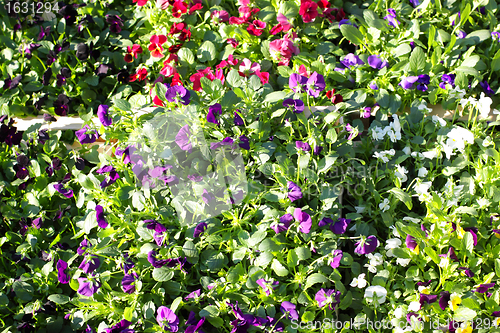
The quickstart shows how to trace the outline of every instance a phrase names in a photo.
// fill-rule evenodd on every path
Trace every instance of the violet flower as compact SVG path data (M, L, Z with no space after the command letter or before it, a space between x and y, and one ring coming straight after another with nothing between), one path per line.
M199 298L201 294L201 289L198 289L194 291L187 295L184 299L186 300Z
M276 233L277 234L281 232L287 231L289 227L291 222L293 221L293 216L290 214L286 214L280 217L280 222L271 224L271 227Z
M494 41L497 40L495 41L500 41L500 32L493 31L495 32L491 32L491 36Z
M395 27L393 28L398 28L400 23L397 19L396 13L394 9L392 8L391 8L387 9L387 10L389 14L383 18L387 20L389 25Z
M450 296L451 296L450 292L446 291L442 291L440 294L439 304L440 308L444 311L447 308L449 300L450 300Z
M331 224L330 225L330 229L334 234L341 235L345 233L349 224L351 221L351 219L339 218L335 223Z
M423 307L425 303L429 304L433 303L437 301L437 295L431 295L420 293L420 297L419 301L422 308Z
M96 130L91 130L89 126L85 125L83 128L75 132L75 134L81 144L86 144L95 142L99 136L99 135Z
M470 277L468 278L474 277L474 273L469 269L465 267L460 267L457 269L465 271L463 272L465 275L465 276Z
M79 295L91 297L94 293L96 293L101 286L101 283L95 280L89 280L88 278L82 277L84 278L79 278L77 279L79 283L79 287L77 291Z
M441 79L442 81L439 85L440 88L442 89L446 89L446 84L450 84L452 87L453 89L455 86L454 82L455 78L455 75L453 74L443 74Z
M368 65L375 69L381 69L388 66L388 64L387 60L383 60L383 62L378 55L370 55L368 58Z
M216 115L221 115L222 113L222 109L220 104L218 103L212 104L214 105L209 106L209 110L207 116L207 121L214 124L219 125L219 122Z
M245 135L241 135L239 138L239 147L246 150L250 150L250 147L249 140Z
M463 31L459 30L457 33L457 38L462 39L466 37L468 35Z
M240 115L236 112L234 112L234 125L239 126L244 126L244 122Z
M296 93L300 93L304 91L304 87L307 83L308 82L308 78L304 76L302 76L296 73L292 73L290 76L289 81L289 88L293 90Z
M310 145L306 142L298 141L296 141L296 148L298 149L302 149L304 151L309 152L311 149Z
M319 97L320 92L324 90L325 90L326 85L325 83L324 76L315 72L309 77L309 78L306 83L307 87L307 93L311 96L315 97L315 98Z
M350 53L346 55L343 60L340 61L341 64L347 68L354 66L366 64L359 58L359 56L352 54L354 53Z
M227 146L231 146L234 144L234 140L232 138L228 137L227 137L222 140L223 141L217 142L212 142L210 145L210 149L214 150L220 148L218 147Z
M403 78L399 84L402 88L406 90L415 88L414 87L414 83L417 82L418 78L418 76L411 76L407 77L403 77Z
M354 252L361 255L366 254L372 253L377 248L379 244L378 240L376 236L370 235L372 236L368 236L365 240L361 240L359 241L355 244L356 248L355 248Z
M90 242L86 239L84 239L80 244L80 245L77 250L77 254L79 255L83 255L81 254L85 253L86 249L91 247Z
M271 290L270 286L276 286L271 288L274 290L275 290L279 284L279 282L277 281L273 282L269 281L264 280L266 279L261 278L256 281L257 284L262 287L267 296L268 296L271 294ZM270 282L271 284L269 287Z
M68 266L67 262L63 261L64 260L59 259L56 266L58 273L58 281L63 284L67 284L70 282L70 278L68 273L67 272Z
M293 202L302 198L303 196L301 189L297 184L289 180L287 184L289 192L288 193L288 198Z
M105 329L106 333L134 333L134 330L130 329L126 329L133 323L131 322L130 322L125 319L121 320L121 321L110 328L107 328Z
M108 186L116 182L120 177L119 175L113 166L108 165L103 167L102 167L96 171L96 173L101 174L107 173L109 175L106 175L104 179L101 183L100 185L101 189L103 189Z
M484 293L488 291L489 289L494 287L495 285L495 283L488 283L486 284L480 284L480 285L476 290L477 293Z
M86 274L90 274L96 269L100 266L100 261L97 255L87 255L82 261L82 262L79 267L79 269L82 269Z
M137 273L133 272L131 273L133 274L125 274L121 282L122 288L125 293L131 294L135 292L136 288L135 286L136 280L138 277Z
M65 67L61 68L60 72L61 73L56 75L57 79L56 85L60 87L66 84L67 83L66 80L67 79L71 77L71 70L69 69L70 68Z
M378 87L376 83L374 82L372 82L369 84L369 88L373 90L378 90Z
M406 244L407 248L413 251L418 247L418 244L416 240L413 236L409 235L407 235L406 240Z
M339 250L334 250L333 253L333 258L330 263L330 266L334 269L339 267L340 265L341 260L343 256L343 251Z
M207 223L203 222L199 222L201 223L198 223L194 230L193 237L196 238L200 236L206 229L207 227Z
M315 295L315 299L318 303L318 307L322 308L326 305L328 305L329 310L335 310L336 306L340 303L340 297L341 293L340 291L336 291L333 289L325 289L321 288Z
M313 151L313 155L317 156L318 155L320 154L323 149L323 147L321 146L317 146L319 145L315 146L314 150Z
M189 130L189 125L186 125L181 128L176 136L175 142L177 143L177 144L182 150L187 151L192 154L192 145L189 140L189 138L191 135L190 128Z
M424 92L428 90L428 86L430 83L430 79L429 75L425 74L422 74L418 76L418 80L416 81L418 84L416 88L416 89L421 91Z
M158 323L162 328L167 330L171 332L176 332L178 331L179 319L172 310L164 306L160 306L157 311L157 315L156 319Z
M280 310L283 314L286 314L286 319L292 318L290 319L294 320L298 320L299 318L298 312L296 310L296 306L292 303L288 301L285 301L281 303Z
M112 123L112 119L109 114L109 110L108 112L109 106L107 105L99 105L97 112L97 114L98 118L103 125L106 126L106 127L111 125Z
M104 210L102 206L98 205L96 205L96 217L98 224L99 227L104 229L105 228L109 225L108 224L105 219L104 214Z
M203 317L195 324L193 324L187 327L185 331L185 333L195 333L200 332L200 333L204 332L200 330L201 327L205 321L205 317ZM193 312L192 312L193 314L195 313ZM186 323L187 325L187 322Z
M67 198L69 198L73 197L73 190L69 188L65 188L63 184L58 183L53 185L54 189L61 194Z
M175 85L170 87L169 87L166 93L166 99L170 102L177 102L177 101L184 105L188 105L190 102L190 92L184 86L180 85Z
M309 233L311 229L312 225L312 221L310 215L304 212L299 208L295 208L294 213L294 217L299 223L299 230L303 233Z
M295 113L300 113L304 111L304 103L302 100L298 99L294 99L288 98L290 99L285 99L282 104L284 105L282 106L289 108Z
M488 82L486 80L479 83L479 84L482 88L485 94L488 94L486 95L490 96L494 94L494 92L491 88Z

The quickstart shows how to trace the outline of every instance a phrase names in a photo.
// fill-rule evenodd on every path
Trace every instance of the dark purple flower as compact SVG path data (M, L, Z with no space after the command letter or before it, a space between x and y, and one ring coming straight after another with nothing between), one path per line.
M310 215L304 212L299 208L295 208L293 216L299 223L299 230L303 233L309 233L311 229L312 225L312 221Z
M304 91L304 87L307 83L308 82L308 78L295 73L290 74L289 83L289 88L293 90L295 93L299 93Z
M296 148L298 149L302 149L302 150L307 152L311 150L311 148L309 144L305 142L300 141L296 141Z
M336 223L330 224L330 229L334 234L341 235L345 233L349 224L351 221L350 219L340 218L335 222Z
M117 77L118 82L122 84L125 84L130 82L130 74L127 69L123 69L118 72Z
M87 248L91 247L90 242L86 239L84 239L80 244L80 245L77 250L77 254L80 255L81 255L85 252Z
M495 283L488 283L486 284L480 284L480 285L476 290L477 293L484 293L488 291L489 289L494 287L495 285Z
M322 308L326 305L328 305L329 310L335 310L335 308L340 302L340 297L341 293L340 291L336 291L333 289L325 289L321 288L315 295L315 299L318 303L318 307Z
M18 75L13 79L10 78L10 75L9 78L6 80L5 81L3 89L9 89L10 90L16 88L19 84L22 78L22 75Z
M67 96L63 94L59 94L57 100L53 102L54 110L55 114L61 116L66 116L69 110L69 104L71 101L71 99L67 97Z
M184 86L180 85L176 85L169 87L166 93L166 99L170 102L175 102L179 101L180 103L184 105L188 105L190 102L190 92Z
M95 172L99 174L108 173L103 180L100 185L101 189L103 189L108 186L116 182L120 177L114 167L110 166L104 166Z
M209 110L207 116L207 121L214 124L219 125L219 122L216 115L221 115L222 113L222 109L220 104L218 103L212 104L214 105L209 106Z
M43 116L44 121L47 122L54 122L58 120L52 115L47 113L46 113L44 113Z
M106 15L106 21L110 26L110 31L114 33L119 33L121 32L121 28L123 25L123 20L117 15Z
M100 266L100 261L97 255L88 255L83 258L81 265L80 263L79 269L82 269L86 274L90 274L96 269Z
M313 152L313 155L317 155L316 156L320 154L323 149L323 147L318 145L316 145Z
M75 134L81 144L93 143L98 139L99 135L96 130L91 130L89 126L86 124L83 128L75 132Z
M408 77L404 77L400 83L399 85L404 89L406 90L411 89L413 89L413 86L416 81L417 83L418 77L419 76L410 76Z
M417 321L422 321L422 319L420 318L418 318L418 314L414 312L410 312L406 314L407 321L410 325L411 323L411 317L415 317L419 320Z
M210 149L214 150L222 146L231 146L234 144L234 140L232 138L228 137L227 137L222 140L224 141L216 142L212 142L210 145Z
M200 236L206 229L207 227L207 223L203 222L199 222L201 223L198 223L194 230L193 237L196 238Z
M167 231L167 228L162 224L154 220L144 220L143 222L145 223L145 227L150 230L155 230L155 232L160 233Z
M73 5L65 5L60 9L58 13L64 17L67 25L73 25L76 21L76 17L78 14L78 13Z
M239 126L244 126L244 122L240 115L236 112L234 112L234 125Z
M290 214L286 214L280 217L280 222L278 223L273 223L271 226L271 227L276 233L277 234L281 232L287 231L290 225L290 224L293 220L293 216Z
M17 158L17 164L13 166L13 168L16 173L16 178L20 179L24 179L29 176L29 172L28 167L31 164L29 158L25 155L19 155Z
M315 72L308 78L308 79L306 83L307 87L307 91L309 95L315 97L319 97L320 92L324 90L326 86L324 78L324 76Z
M445 89L446 89L446 84L450 84L453 88L455 86L454 82L455 76L454 74L443 74L441 79L442 81L439 85L440 88Z
M488 82L486 80L479 83L483 90L486 95L490 96L494 94L494 92L491 88Z
M467 35L464 31L460 30L457 33L457 38L462 39L466 37Z
M444 311L448 305L448 303L450 299L450 292L446 291L442 291L440 294L439 304L440 308Z
M41 30L38 36L38 41L42 40L43 38L47 36L48 37L50 33L51 27L49 26L47 26L44 30L43 26L40 26L40 30Z
M33 106L39 111L41 110L48 98L48 94L44 94L43 96L39 98L36 102L33 103Z
M241 135L239 138L239 144L238 144L240 148L247 150L251 149L250 148L249 140L245 135Z
M415 8L420 5L420 1L418 0L409 0L411 5Z
M421 293L420 296L420 300L419 300L421 307L424 306L425 303L429 304L433 303L437 301L437 295L430 295Z
M93 294L97 292L101 285L101 283L95 280L90 280L84 277L77 279L79 283L79 287L77 291L80 295L91 297Z
M49 66L57 60L57 54L54 50L50 50L47 55L47 63L46 61L47 66Z
M374 82L372 82L369 84L369 88L373 90L378 90L378 87L376 83Z
M319 221L321 222L318 222L318 226L320 227L327 226L331 225L334 221L332 219L328 218L324 218Z
M57 74L57 80L56 84L60 87L66 84L66 79L71 77L71 71L69 68L65 67L64 67L60 69L60 74Z
M375 69L381 69L388 66L388 64L387 60L383 60L383 62L378 55L372 55L368 57L368 65Z
M283 314L286 314L286 319L288 319L290 318L294 320L298 320L299 318L298 312L296 310L296 306L292 303L288 301L285 301L281 303L280 310Z
M125 274L121 282L122 288L124 292L130 294L134 293L136 289L135 284L136 280L138 277L137 273L133 272L131 273L133 274Z
M43 145L47 140L48 142L49 138L48 129L41 129L43 130L39 130L38 135L38 140L41 145Z
M286 107L290 108L295 113L300 113L304 111L304 103L302 100L298 99L285 99L283 102L283 106Z
M94 329L90 326L87 324L87 326L85 330L85 331L82 332L84 333L96 333Z
M204 332L200 330L200 329L203 324L205 320L205 317L203 317L195 324L193 324L187 327L185 331L185 333L191 333ZM195 313L193 312L192 312L193 314ZM187 322L186 323L187 325Z
M355 244L356 248L355 248L354 252L361 255L364 254L368 254L374 252L377 247L379 243L377 238L375 238L377 237L372 235L367 237L365 241L361 240Z
M188 151L190 154L192 151L192 145L189 140L189 138L191 135L190 128L189 130L189 125L186 125L181 128L176 136L176 137L175 141L180 148L185 151Z
M413 236L409 235L407 235L406 240L406 244L407 248L413 251L416 247L417 249L418 244L416 240Z
M32 42L29 46L24 49L24 54L27 59L31 59L32 55L32 52L41 47L41 44L33 43ZM19 51L22 52L22 51L23 50Z
M84 43L78 43L76 47L76 56L78 60L83 61L87 60L88 57L90 52L90 49L88 45Z
M69 274L67 272L68 266L67 262L63 261L64 260L59 259L56 266L58 273L58 279L60 283L64 284L68 284L70 280Z
M59 193L63 195L67 198L69 198L73 197L73 190L71 189L65 188L63 184L57 183L58 184L54 184L53 186Z
M333 258L331 262L330 261L330 266L334 269L339 267L340 265L341 260L343 256L343 251L339 250L334 250L333 253Z
M302 198L303 196L301 189L297 184L291 181L288 181L287 185L288 187L288 198L293 202Z
M428 86L430 83L430 76L426 74L422 74L418 76L418 80L417 81L418 85L417 85L416 89L424 92L428 90Z
M179 323L179 319L172 310L164 306L160 306L157 311L157 315L156 319L158 323L162 328L172 332L177 332Z
M134 330L130 329L126 329L133 323L123 319L118 323L110 328L107 328L105 329L106 333L134 333Z
M398 28L400 23L397 19L396 13L394 9L392 8L391 8L387 9L387 10L389 14L383 18L387 20L389 25L395 27L393 28Z
M463 270L465 275L468 277L474 277L474 273L469 269L465 267L460 267L457 269L462 270Z
M109 107L108 105L99 105L97 112L98 119L99 119L101 123L105 126L110 126L112 123L112 119L110 116L108 111Z
M105 219L104 214L104 210L102 206L98 205L96 205L96 217L98 224L99 227L102 228L106 228L108 225L107 221Z
M347 68L354 66L366 64L359 58L359 56L352 54L354 53L350 53L346 55L343 60L340 61L342 65L346 67Z
M338 27L340 28L341 26L345 24L353 26L357 28L358 26L350 21L349 19L343 19L339 21Z

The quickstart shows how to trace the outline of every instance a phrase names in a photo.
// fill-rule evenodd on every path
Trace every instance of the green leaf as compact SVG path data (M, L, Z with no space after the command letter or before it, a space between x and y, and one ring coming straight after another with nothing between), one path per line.
M335 128L330 128L327 133L326 136L326 141L331 144L335 143L337 140L338 136Z
M358 29L353 26L347 24L343 24L340 28L342 35L352 43L356 45L362 45L364 41L364 37Z
M197 56L200 62L202 62L213 61L216 57L216 49L214 44L210 41L205 41L200 47L197 52Z
M400 189L396 188L392 188L389 192L394 194L396 197L397 198L404 203L408 208L410 211L412 208L412 200L410 195Z
M130 321L132 321L134 308L132 307L126 307L123 314L125 320Z
M321 159L318 164L318 172L322 173L325 172L329 171L332 166L336 161L338 157L339 156L333 155L328 155Z
M416 74L423 70L425 67L426 61L426 57L424 52L422 48L418 46L412 51L410 58L410 67L412 71Z
M440 259L436 252L430 247L426 247L425 246L424 251L434 262L434 263L438 264L440 263Z
M55 294L48 296L48 299L53 302L60 305L65 304L69 302L71 298L69 296L60 294Z
M473 55L469 57L463 60L463 61L461 64L461 66L469 67L473 67L479 62L480 58L478 55Z
M317 283L325 283L329 281L323 274L319 273L314 273L307 277L306 283L304 287L304 291L305 290Z
M274 103L283 100L285 96L286 95L284 91L275 91L277 92L272 92L266 95L263 102L266 103Z
M161 101L166 102L167 102L166 96L167 90L166 86L162 83L161 82L157 82L155 86L155 92L157 96Z
M492 72L499 71L500 69L500 50L498 50L494 56L491 63L491 68Z
M195 60L195 58L192 52L189 48L183 47L178 52L179 62L180 60L181 65L189 65L187 66L194 64Z
M459 306L455 312L453 318L454 320L459 321L469 321L474 318L476 317L477 313L473 310L470 309L463 306Z
M393 53L395 57L400 57L405 55L411 52L411 48L409 44L401 44L393 50Z
M131 111L131 105L128 101L121 99L116 99L114 102L115 106L119 109L123 111Z
M472 234L470 232L466 232L464 236L462 241L463 245L463 248L469 252L472 253L474 245L473 238Z
M254 75L250 77L248 84L249 84L249 88L255 91L256 91L262 87L262 84L260 78L256 75Z
M339 305L340 309L344 310L348 308L352 303L352 294L349 290L343 298Z
M500 278L500 259L495 259L495 272L498 278L499 276Z
M26 282L22 281L15 281L12 285L13 290L18 298L26 302L30 301L33 297L34 289L32 285Z
M211 317L213 318L219 316L219 311L217 307L218 306L210 305L204 308L199 312L199 316L202 317Z
M282 277L287 276L289 272L277 259L273 259L271 267L272 269L278 276Z
M296 253L299 260L306 260L310 258L311 258L311 251L306 247L300 247L295 249L295 253Z
M404 249L400 248L394 248L393 250L392 248L392 252L396 257L404 259L410 259L411 257Z
M152 276L153 276L154 280L159 282L163 282L171 280L174 276L174 271L171 269L167 267L163 267L159 268L154 268Z

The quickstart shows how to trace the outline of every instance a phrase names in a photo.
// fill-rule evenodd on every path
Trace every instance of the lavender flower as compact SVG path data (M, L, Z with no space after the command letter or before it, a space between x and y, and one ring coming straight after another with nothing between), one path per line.
M328 305L329 310L335 310L335 308L340 302L340 297L341 293L340 291L336 291L333 289L325 289L321 288L315 295L315 299L318 303L318 307L322 308L326 305Z
M180 148L185 151L187 151L192 154L192 145L189 140L189 138L191 135L191 133L188 125L186 125L181 128L176 136L176 137L175 141Z
M353 66L366 64L359 58L359 56L352 54L354 53L350 53L346 55L343 60L340 61L343 66L345 66L345 68L349 68Z
M271 227L276 233L277 234L281 232L287 231L290 225L290 224L293 220L293 216L290 214L286 214L280 217L280 222L278 223L273 223L271 226Z
M293 90L296 93L300 93L304 91L304 87L308 82L308 78L295 73L290 74L289 83L289 88Z
M296 141L296 148L298 149L302 149L304 151L309 152L311 149L310 145L308 143L300 141Z
M99 136L99 135L96 130L90 130L90 128L87 124L83 128L75 132L75 134L81 144L92 143L96 141Z
M112 124L112 120L110 116L108 111L109 107L108 105L99 105L97 113L98 117L98 118L103 125L105 126L109 126Z
M301 189L298 185L291 181L288 181L287 185L288 187L289 192L288 193L288 198L293 202L296 200L301 199L303 196Z
M324 90L326 86L324 78L324 76L315 72L309 77L309 78L306 83L307 87L307 93L311 96L315 97L315 98L319 97L320 92Z
M388 66L388 64L387 60L383 60L383 62L378 55L372 55L368 57L368 63L372 68L377 69L381 69Z
M64 284L68 284L70 280L70 278L67 272L68 266L67 262L63 261L64 260L59 259L56 266L58 273L58 279L60 283Z
M311 229L312 225L312 221L310 215L304 212L299 208L295 208L294 213L294 217L299 223L299 230L303 233L309 233Z
M79 283L79 287L77 291L79 295L91 297L93 294L97 292L101 285L101 283L95 280L90 280L84 277L83 278L79 278L77 279Z
M157 315L156 319L158 323L162 328L167 330L171 332L176 332L178 331L179 319L172 310L164 306L160 306L157 311Z
M288 301L283 301L285 302L282 302L280 307L280 311L285 314L287 319L291 318L293 320L298 320L299 318L298 312L296 310L296 306L292 303Z
M370 235L372 236L368 236L365 240L360 241L355 244L356 248L355 248L354 252L361 255L364 254L368 254L373 252L377 248L379 243L377 238L375 237L377 236Z

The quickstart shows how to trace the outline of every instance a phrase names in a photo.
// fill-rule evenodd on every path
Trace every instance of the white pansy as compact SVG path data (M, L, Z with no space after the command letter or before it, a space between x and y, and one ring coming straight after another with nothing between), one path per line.
M400 179L402 183L407 181L408 177L406 175L408 172L405 168L399 165L396 165L396 167L395 176L399 178Z
M389 238L391 239L387 239L385 249L387 250L391 249L398 248L400 247L402 243L400 239L396 238Z
M384 261L383 260L383 256L379 253L374 253L376 254L371 253L366 256L370 259L370 264L377 266L382 265Z
M380 153L381 152L375 152L373 156L375 158L380 159L383 161L381 162L387 163L389 160L385 155Z
M422 195L422 194L426 194L430 187L432 186L432 182L428 181L429 182L422 182L417 180L416 184L415 182L414 188L417 194Z
M398 231L396 230L398 229L394 227L396 226L390 226L389 229L392 230L392 235L393 233L394 237L398 237L399 239L401 237Z
M422 100L420 105L418 106L418 110L422 111L424 113L429 113L433 111L433 110L428 107L426 102Z
M356 212L357 214L361 214L365 211L366 207L362 206L355 206Z
M379 208L384 212L390 209L390 202L386 197L383 202L379 204Z
M365 279L365 273L361 273L357 278L354 278L350 285L352 287L357 287L362 289L362 288L366 287L367 283Z
M489 115L491 108L492 100L490 97L486 97L484 93L485 92L481 92L480 98L478 102L477 107L479 109L480 115L483 118L487 118Z
M447 257L443 257L442 259L441 257L440 263L437 265L442 268L446 268L448 267L450 262L449 263L449 258Z
M496 109L493 109L493 114L500 115L500 111Z
M394 132L395 131L389 130L387 133L387 134L389 137L392 143L393 142L397 142L396 135Z
M466 91L462 89L461 89L457 86L454 87L456 88L450 89L449 93L449 97L452 98L462 99L466 94Z
M377 303L380 304L384 303L386 299L387 294L387 290L384 287L376 285L377 286L371 286L366 289L364 296L367 301L372 302L376 299Z
M421 307L421 306L420 302L416 301L412 301L409 305L408 307L408 311L413 312L419 311Z
M492 140L490 136L487 136L483 141L482 145L484 146L482 147L487 147L493 145L494 147L494 142Z
M432 150L430 151L424 152L422 153L423 157L427 158L428 159L433 159L437 157L438 156L438 152L436 150Z
M478 199L477 200L477 204L481 207L479 208L483 209L489 206L491 203L488 199L484 198L480 198Z
M408 221L410 221L414 223L418 223L421 222L421 219L417 218L408 217L404 217L403 220Z
M393 315L394 313L395 318L399 319L403 317L404 313L404 309L401 307L399 307L395 310L394 311Z
M407 259L399 258L396 261L396 263L404 267L405 267L410 263L411 259Z
M421 167L418 171L418 177L425 177L428 173L428 171L425 167Z
M422 153L418 152L413 152L412 151L411 156L418 160L423 159L424 157Z
M410 146L407 146L401 150L407 155L410 155L411 154L411 150Z
M440 127L445 127L446 125L446 121L442 118L438 116L434 115L432 117L432 121L434 124L438 123L442 126Z

